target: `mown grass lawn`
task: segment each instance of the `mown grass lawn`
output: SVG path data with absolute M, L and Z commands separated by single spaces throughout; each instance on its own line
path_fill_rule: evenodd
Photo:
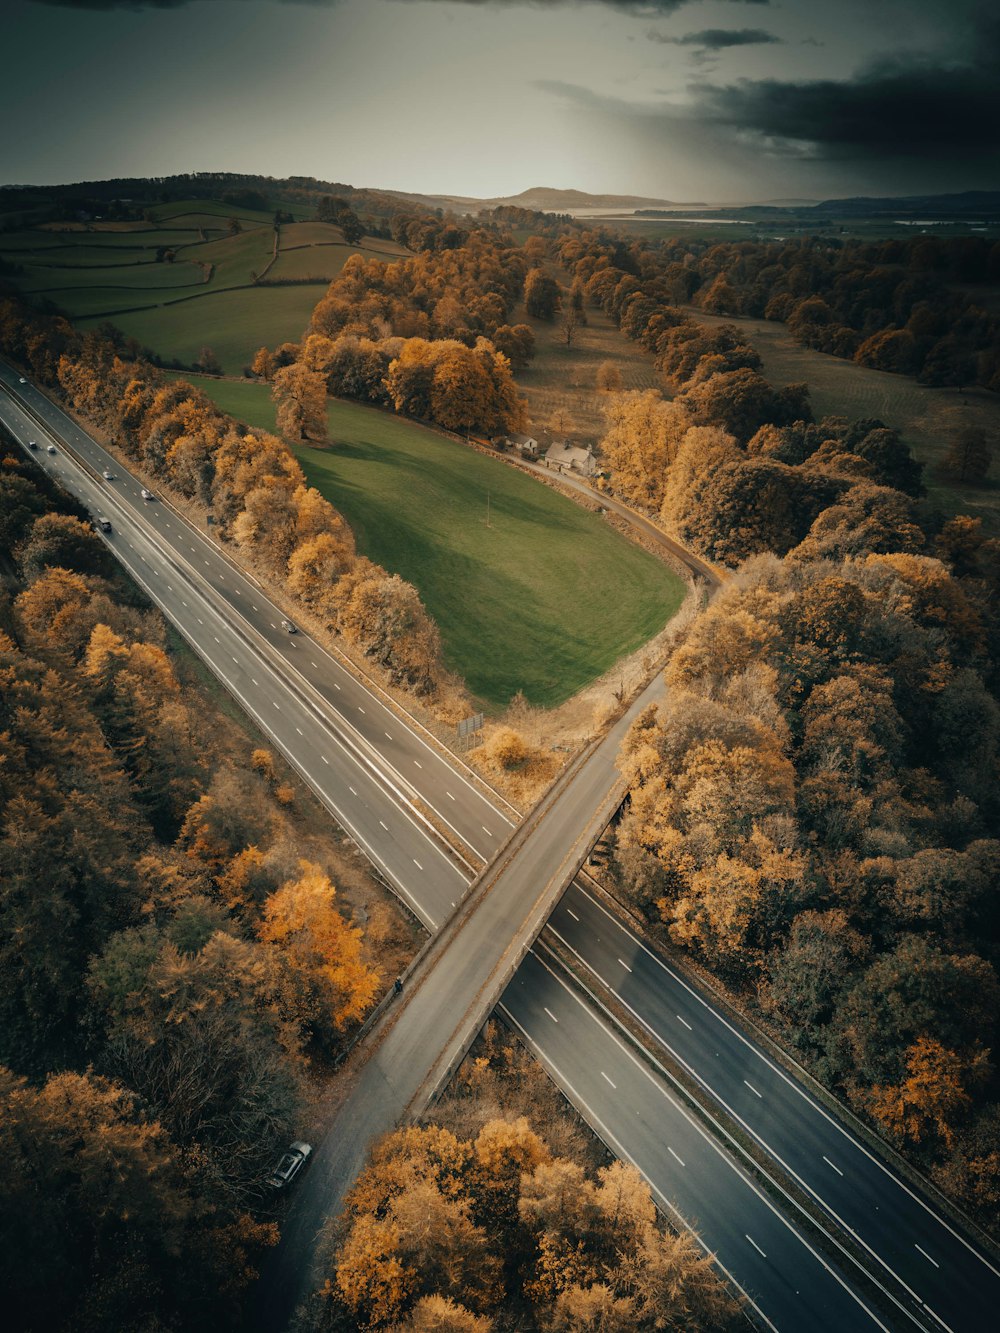
M 519 689 L 534 704 L 551 706 L 562 702 L 654 635 L 678 609 L 685 587 L 662 563 L 622 537 L 602 519 L 514 469 L 415 424 L 372 409 L 332 401 L 329 410 L 330 447 L 296 447 L 296 454 L 309 480 L 347 517 L 355 532 L 359 550 L 416 585 L 440 628 L 447 662 L 489 708 L 501 709 Z M 224 410 L 251 424 L 274 429 L 274 415 L 267 386 L 198 380 Z

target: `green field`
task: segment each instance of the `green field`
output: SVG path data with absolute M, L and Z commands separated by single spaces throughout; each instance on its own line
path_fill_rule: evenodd
M 361 552 L 414 583 L 441 629 L 446 661 L 486 706 L 500 710 L 519 689 L 536 705 L 551 706 L 562 702 L 653 636 L 678 609 L 685 587 L 661 562 L 621 536 L 601 518 L 510 467 L 415 424 L 369 408 L 336 401 L 329 404 L 330 449 L 298 447 L 295 452 L 309 480 L 349 519 Z M 196 381 L 228 412 L 252 424 L 274 430 L 274 414 L 267 386 L 200 379 Z
M 239 374 L 260 346 L 299 340 L 323 291 L 322 285 L 291 287 L 252 287 L 252 273 L 264 274 L 273 256 L 273 214 L 237 208 L 215 200 L 176 201 L 152 209 L 152 221 L 28 228 L 0 235 L 0 253 L 23 269 L 9 278 L 30 299 L 53 304 L 85 328 L 108 319 L 165 361 L 195 362 L 204 346 L 213 349 L 226 373 Z M 267 275 L 271 280 L 335 276 L 351 254 L 361 252 L 370 258 L 391 259 L 405 252 L 393 243 L 373 238 L 358 246 L 346 246 L 340 228 L 314 219 L 288 223 L 281 230 L 281 245 L 288 248 Z M 166 245 L 176 250 L 174 263 L 155 263 L 156 248 Z M 235 215 L 243 228 L 236 236 L 228 233 L 228 220 Z M 313 211 L 298 205 L 290 210 L 298 217 Z M 202 264 L 212 264 L 211 278 L 205 283 Z
M 308 324 L 322 289 L 311 286 L 259 287 L 211 293 L 178 303 L 113 316 L 112 322 L 124 332 L 169 361 L 175 359 L 188 364 L 195 361 L 202 347 L 208 346 L 216 353 L 226 373 L 239 375 L 261 345 L 274 346 L 285 341 L 297 341 Z M 94 327 L 103 317 L 77 320 L 81 328 Z

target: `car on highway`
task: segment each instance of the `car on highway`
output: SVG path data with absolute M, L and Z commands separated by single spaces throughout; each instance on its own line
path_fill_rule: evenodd
M 281 622 L 281 627 L 289 634 L 297 634 L 297 626 L 290 620 L 284 618 Z
M 153 493 L 145 487 L 140 490 L 141 498 L 145 501 L 150 501 L 154 499 Z
M 55 445 L 50 443 L 47 447 L 47 452 L 52 455 L 56 454 L 57 450 Z
M 102 473 L 102 477 L 106 480 L 114 480 L 114 476 L 113 472 L 108 469 L 104 469 Z
M 267 1183 L 274 1189 L 284 1189 L 297 1177 L 311 1154 L 312 1148 L 310 1144 L 297 1141 L 291 1144 L 287 1152 L 283 1154 L 270 1176 Z
M 97 516 L 94 520 L 95 527 L 99 528 L 102 531 L 109 533 L 112 531 L 112 526 L 110 520 L 102 516 Z
M 37 442 L 33 439 L 29 439 L 27 442 L 27 447 L 31 450 L 37 450 Z
M 22 376 L 23 377 L 19 377 L 19 383 L 23 385 L 28 383 L 26 378 Z

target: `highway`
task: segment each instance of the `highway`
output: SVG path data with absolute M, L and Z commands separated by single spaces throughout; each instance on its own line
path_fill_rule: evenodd
M 461 902 L 472 872 L 446 853 L 419 813 L 423 804 L 461 838 L 470 866 L 489 859 L 513 828 L 513 815 L 471 782 L 415 728 L 306 637 L 283 634 L 280 613 L 213 543 L 160 502 L 142 503 L 138 482 L 34 388 L 18 385 L 16 373 L 0 364 L 0 381 L 27 402 L 37 419 L 26 418 L 9 396 L 0 393 L 0 415 L 19 438 L 42 438 L 37 415 L 52 426 L 98 474 L 107 466 L 117 480 L 103 483 L 77 466 L 64 450 L 34 455 L 95 512 L 105 512 L 115 526 L 108 543 L 198 650 L 430 929 L 437 929 Z M 738 1116 L 753 1136 L 812 1191 L 820 1207 L 869 1246 L 885 1283 L 913 1308 L 926 1328 L 981 1329 L 981 1313 L 997 1306 L 998 1274 L 935 1212 L 900 1180 L 681 978 L 669 983 L 684 991 L 692 1011 L 675 1004 L 664 966 L 631 932 L 599 915 L 604 908 L 575 884 L 554 916 L 552 925 L 580 958 L 638 1014 L 652 1036 L 690 1069 L 710 1094 Z M 570 1094 L 594 1063 L 591 1049 L 579 1045 L 568 1064 L 556 1030 L 577 1000 L 567 994 L 550 997 L 559 1023 L 529 1006 L 514 1019 Z M 612 1127 L 623 1154 L 645 1164 L 642 1129 L 625 1110 L 642 1093 L 639 1085 L 618 1088 L 618 1118 Z M 771 1249 L 767 1271 L 748 1274 L 744 1284 L 769 1313 L 783 1284 L 774 1275 L 777 1250 Z M 736 1169 L 723 1156 L 710 1164 L 711 1193 L 730 1189 Z M 707 1213 L 695 1208 L 704 1242 L 722 1253 Z M 608 1023 L 601 1022 L 588 1041 L 618 1042 Z M 736 1254 L 725 1266 L 740 1276 L 749 1256 Z M 611 964 L 604 944 L 618 932 L 622 936 Z M 780 1328 L 814 1326 L 804 1314 L 796 1325 L 783 1316 Z M 650 1177 L 661 1196 L 671 1177 Z M 679 1041 L 687 1023 L 699 1039 Z M 613 761 L 604 777 L 613 782 Z

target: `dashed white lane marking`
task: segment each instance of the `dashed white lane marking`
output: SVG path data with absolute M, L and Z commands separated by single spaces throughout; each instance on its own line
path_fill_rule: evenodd
M 683 1168 L 686 1164 L 673 1149 L 668 1145 L 668 1151 Z
M 341 691 L 341 686 L 335 682 L 333 682 L 334 686 L 334 687 L 337 691 Z
M 317 665 L 314 661 L 310 661 L 310 665 L 315 669 L 318 669 Z
M 352 794 L 356 796 L 358 795 L 357 791 L 353 787 L 349 786 L 349 790 Z
M 919 1245 L 915 1244 L 915 1249 L 936 1268 L 940 1269 L 940 1265 Z
M 272 701 L 275 708 L 280 711 L 280 706 L 276 701 Z
M 390 733 L 386 732 L 384 732 L 384 733 L 386 737 L 387 738 L 391 740 L 393 739 Z
M 253 678 L 251 678 L 251 681 L 254 686 L 258 686 L 258 682 Z
M 254 604 L 252 604 L 253 608 L 254 611 L 258 611 L 260 609 Z
M 380 818 L 379 822 L 381 826 L 384 830 L 388 831 L 388 825 L 386 824 Z
M 751 1084 L 745 1079 L 743 1081 L 748 1088 L 759 1098 L 762 1099 L 762 1094 Z
M 221 573 L 217 576 L 219 577 L 220 581 L 224 581 L 224 577 Z
M 453 795 L 453 794 L 448 791 L 446 791 L 446 796 L 453 801 L 456 799 Z
M 423 870 L 423 867 L 420 862 L 415 859 L 417 858 L 413 858 L 413 863 L 417 866 L 418 870 Z
M 329 764 L 329 760 L 328 759 L 325 755 L 321 755 L 320 757 L 324 763 Z
M 422 766 L 419 761 L 414 760 L 414 765 L 421 769 L 422 769 Z
M 167 586 L 170 591 L 174 591 L 173 585 L 167 584 Z
M 269 622 L 272 629 L 276 629 L 277 628 L 275 624 L 273 622 Z
M 766 1253 L 761 1248 L 753 1239 L 749 1234 L 745 1233 L 745 1237 L 753 1247 L 757 1250 L 759 1254 L 766 1259 Z
M 186 607 L 188 607 L 188 603 L 183 599 L 182 600 L 182 605 Z
M 558 1023 L 559 1021 L 557 1017 L 547 1008 L 549 1007 L 544 1007 L 544 1011 L 550 1018 L 553 1022 Z
M 492 833 L 486 826 L 482 825 L 480 826 L 486 834 L 492 839 L 494 835 Z
M 303 733 L 300 728 L 296 726 L 296 732 L 302 737 Z
M 609 1084 L 613 1089 L 617 1089 L 615 1084 L 604 1071 L 601 1071 L 602 1076 Z
M 200 625 L 204 625 L 204 621 L 201 618 L 197 617 L 196 618 L 197 620 Z
M 690 1031 L 694 1031 L 693 1030 L 692 1026 L 683 1018 L 679 1015 L 677 1015 L 678 1021 Z
M 633 971 L 621 958 L 617 958 L 618 963 L 630 973 Z
M 221 640 L 216 636 L 213 635 L 213 639 L 217 644 L 221 644 Z
M 567 907 L 567 912 L 573 919 L 579 923 L 579 917 L 569 909 Z
M 835 1171 L 842 1177 L 844 1174 L 842 1170 L 827 1157 L 823 1154 L 823 1160 Z
M 238 664 L 238 659 L 234 657 L 233 656 L 231 660 L 235 663 Z
M 365 709 L 359 705 L 357 710 L 363 714 L 365 714 Z

